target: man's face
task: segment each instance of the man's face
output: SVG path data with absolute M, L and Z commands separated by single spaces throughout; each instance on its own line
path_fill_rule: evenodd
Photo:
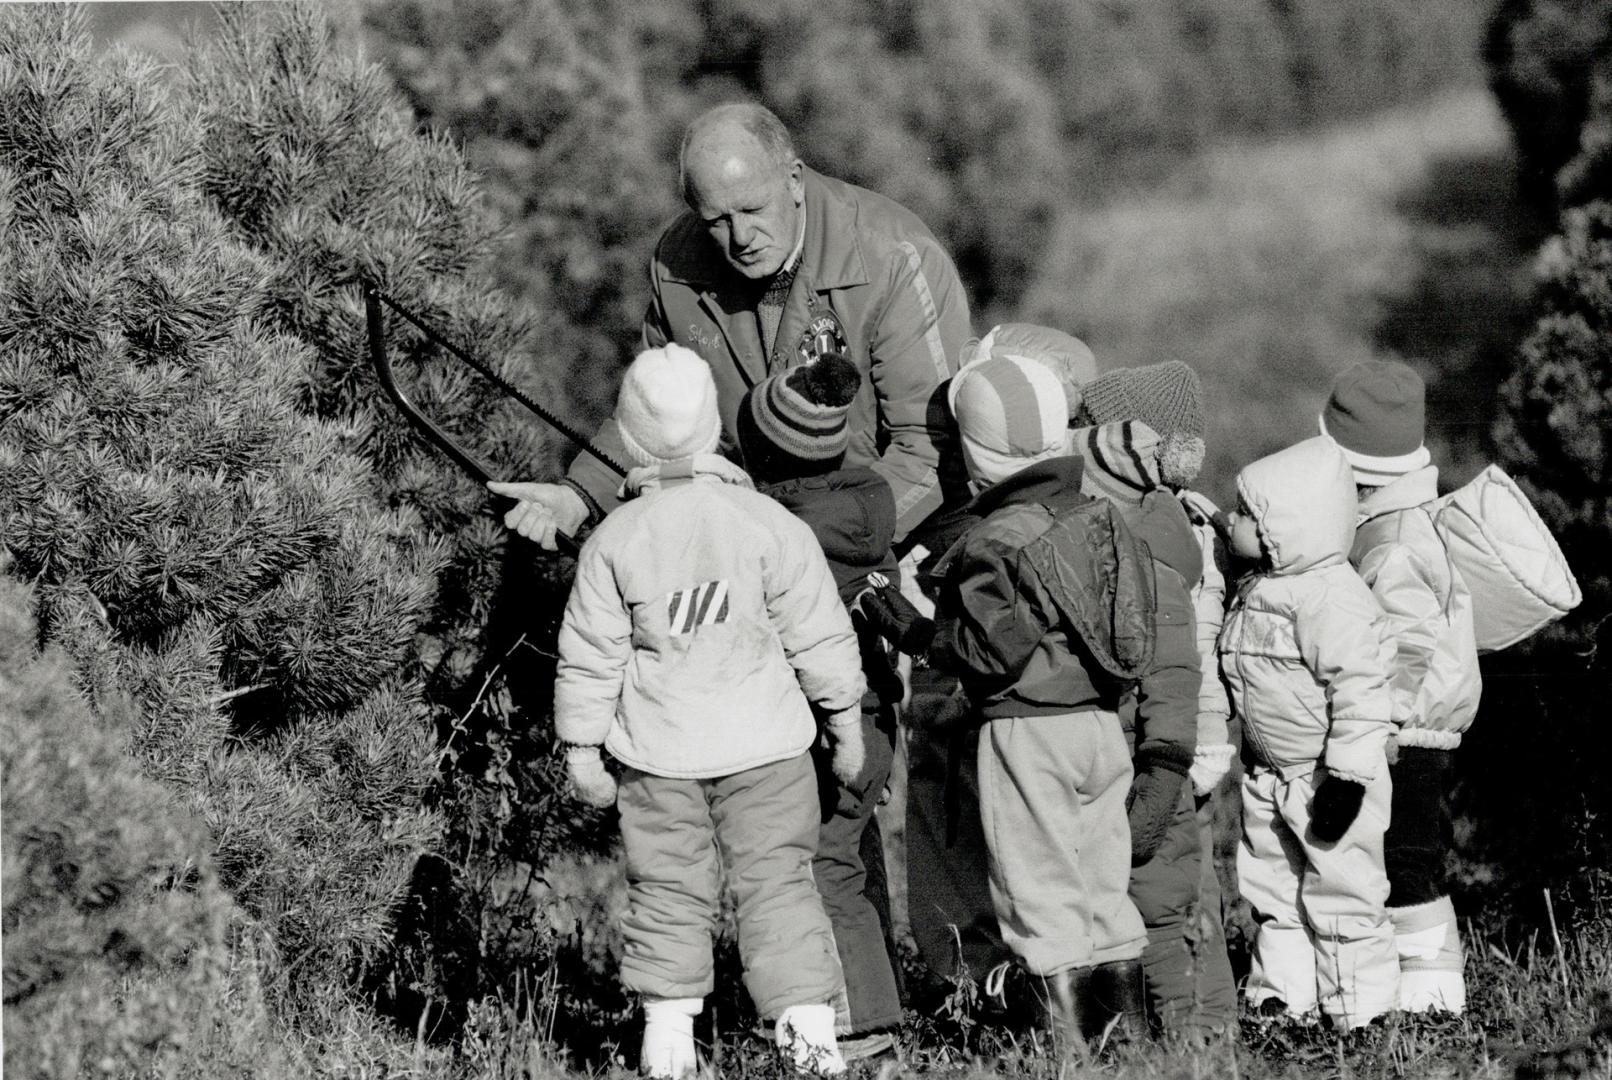
M 794 250 L 800 227 L 803 201 L 802 163 L 797 159 L 783 167 L 770 160 L 753 137 L 743 132 L 705 140 L 691 150 L 687 164 L 691 208 L 698 214 L 726 262 L 738 273 L 751 280 L 762 280 L 777 274 Z

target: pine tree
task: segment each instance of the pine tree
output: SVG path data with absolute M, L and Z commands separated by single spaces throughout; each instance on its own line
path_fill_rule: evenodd
M 405 667 L 445 552 L 422 534 L 417 512 L 377 502 L 363 424 L 312 418 L 297 407 L 321 385 L 313 353 L 274 326 L 276 265 L 236 241 L 207 198 L 203 127 L 147 64 L 94 56 L 78 10 L 51 5 L 0 11 L 0 469 L 0 541 L 12 559 L 8 573 L 34 583 L 40 636 L 75 657 L 88 702 L 103 717 L 122 717 L 129 753 L 207 826 L 220 882 L 267 931 L 281 960 L 278 986 L 336 986 L 383 951 L 415 862 L 440 829 L 421 802 L 437 760 L 419 686 Z

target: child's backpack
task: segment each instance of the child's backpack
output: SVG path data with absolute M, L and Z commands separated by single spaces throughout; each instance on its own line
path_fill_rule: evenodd
M 1430 510 L 1434 526 L 1471 594 L 1475 636 L 1479 652 L 1497 651 L 1525 639 L 1573 609 L 1581 600 L 1581 591 L 1559 547 L 1526 495 L 1506 473 L 1492 463 L 1468 484 L 1432 503 Z

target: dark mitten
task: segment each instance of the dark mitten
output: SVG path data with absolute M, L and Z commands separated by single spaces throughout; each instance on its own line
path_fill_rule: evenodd
M 1316 789 L 1312 800 L 1310 831 L 1316 839 L 1325 842 L 1335 842 L 1345 834 L 1359 813 L 1365 794 L 1365 785 L 1328 774 Z
M 1136 764 L 1136 773 L 1127 798 L 1127 810 L 1130 828 L 1133 866 L 1140 866 L 1151 860 L 1162 843 L 1177 809 L 1187 769 L 1173 760 L 1139 755 Z
M 876 633 L 893 643 L 901 652 L 918 657 L 926 654 L 935 634 L 935 623 L 927 618 L 894 586 L 886 584 L 870 586 L 857 597 L 856 605 Z

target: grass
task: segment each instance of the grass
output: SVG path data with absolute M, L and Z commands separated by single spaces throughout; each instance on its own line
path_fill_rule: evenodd
M 1210 422 L 1203 490 L 1225 498 L 1236 470 L 1253 458 L 1311 434 L 1331 376 L 1357 359 L 1398 355 L 1416 364 L 1430 383 L 1429 417 L 1435 460 L 1458 480 L 1476 472 L 1487 434 L 1494 378 L 1472 378 L 1514 341 L 1528 286 L 1529 254 L 1541 228 L 1515 206 L 1510 148 L 1504 125 L 1489 95 L 1473 89 L 1296 138 L 1224 144 L 1192 161 L 1150 190 L 1098 206 L 1070 206 L 1059 216 L 1049 254 L 1021 306 L 1020 317 L 1070 330 L 1090 343 L 1104 368 L 1178 359 L 1193 365 L 1203 379 Z

